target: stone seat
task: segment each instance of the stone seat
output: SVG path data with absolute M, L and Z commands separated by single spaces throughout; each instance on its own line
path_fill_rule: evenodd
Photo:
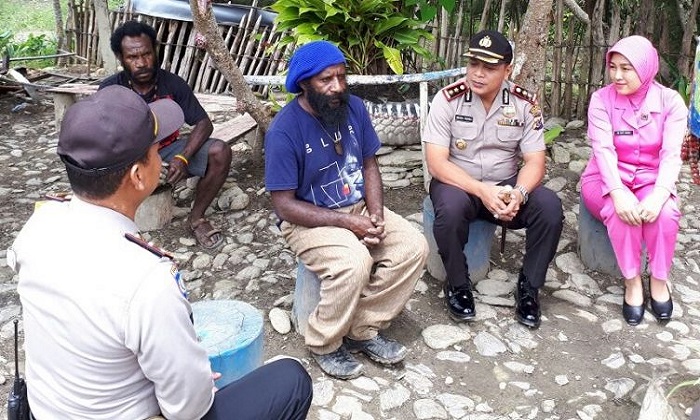
M 592 215 L 585 205 L 582 196 L 580 196 L 579 212 L 578 223 L 579 221 L 578 238 L 578 256 L 586 268 L 618 278 L 622 277 L 608 234 L 607 229 L 603 223 Z M 647 266 L 646 252 L 644 249 L 642 259 L 642 272 L 646 270 Z
M 497 225 L 483 220 L 475 220 L 470 225 L 468 241 L 463 250 L 468 262 L 469 274 L 472 281 L 476 282 L 486 277 L 490 267 L 489 258 L 494 235 Z M 427 262 L 427 270 L 435 279 L 445 282 L 446 276 L 445 268 L 438 253 L 437 246 L 433 233 L 433 226 L 435 217 L 433 203 L 428 195 L 423 202 L 423 222 L 424 234 L 429 246 L 429 254 Z
M 298 261 L 297 270 L 297 276 L 295 284 L 294 299 L 291 314 L 291 319 L 296 331 L 304 337 L 310 314 L 315 310 L 320 298 L 320 281 L 317 275 L 306 267 L 301 261 Z

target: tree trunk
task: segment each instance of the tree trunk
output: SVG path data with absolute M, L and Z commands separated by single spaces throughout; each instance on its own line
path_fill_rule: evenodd
M 528 5 L 516 42 L 513 77 L 516 82 L 526 88 L 538 93 L 538 98 L 542 90 L 546 66 L 546 51 L 548 31 L 550 25 L 553 0 L 531 0 Z
M 687 20 L 684 24 L 680 56 L 677 65 L 680 74 L 684 75 L 690 79 L 692 76 L 692 69 L 693 59 L 691 49 L 692 40 L 696 25 L 696 18 L 700 4 L 700 0 L 693 0 L 691 8 L 687 15 Z
M 98 29 L 99 45 L 99 51 L 102 58 L 104 69 L 107 75 L 115 74 L 117 70 L 117 61 L 115 56 L 110 47 L 111 28 L 108 9 L 107 0 L 93 0 L 95 12 L 96 21 Z
M 563 34 L 563 0 L 556 0 L 556 9 L 554 22 L 555 28 L 555 44 L 553 47 L 552 72 L 552 82 L 551 103 L 550 114 L 553 116 L 560 116 L 561 112 L 560 108 L 561 90 L 561 66 Z
M 621 14 L 620 6 L 617 0 L 611 0 L 611 17 L 609 27 L 609 32 L 607 40 L 607 44 L 610 46 L 614 45 L 620 38 Z
M 53 0 L 53 6 L 55 21 L 56 32 L 57 46 L 57 51 L 58 53 L 67 51 L 63 21 L 63 17 L 60 2 L 60 0 Z M 60 57 L 57 61 L 57 65 L 61 66 L 65 65 L 66 61 L 66 57 Z
M 258 124 L 259 130 L 254 142 L 251 146 L 253 151 L 253 159 L 258 163 L 262 161 L 263 135 L 267 130 L 271 121 L 270 111 L 257 99 L 246 82 L 242 73 L 233 60 L 227 49 L 222 37 L 218 31 L 217 24 L 213 15 L 210 2 L 205 0 L 189 0 L 195 28 L 199 35 L 198 44 L 202 43 L 219 70 L 231 86 L 234 95 L 245 111 L 249 112 Z
M 509 0 L 502 0 L 500 9 L 499 13 L 498 26 L 498 32 L 502 32 L 505 26 L 505 13 L 508 3 Z
M 484 8 L 483 9 L 478 31 L 483 31 L 481 30 L 487 29 L 488 20 L 488 16 L 490 9 L 492 1 L 493 0 L 485 0 Z
M 603 19 L 605 15 L 605 7 L 606 0 L 597 0 L 595 8 L 591 20 L 591 30 L 590 55 L 591 70 L 589 74 L 589 79 L 590 85 L 598 85 L 603 82 L 604 74 L 605 55 L 607 51 L 606 39 L 603 26 Z
M 567 118 L 569 118 L 576 112 L 572 109 L 573 87 L 573 71 L 576 53 L 576 41 L 577 35 L 575 31 L 576 24 L 574 20 L 569 20 L 568 25 L 567 48 L 566 59 L 564 67 L 565 82 L 563 100 L 563 109 L 568 112 Z

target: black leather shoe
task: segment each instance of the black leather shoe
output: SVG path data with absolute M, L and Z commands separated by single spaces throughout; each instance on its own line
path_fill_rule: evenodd
M 672 316 L 673 308 L 673 303 L 671 295 L 669 289 L 669 298 L 666 302 L 662 302 L 656 301 L 652 296 L 650 299 L 651 312 L 654 315 L 658 322 L 662 322 L 670 320 Z
M 465 286 L 455 289 L 449 286 L 447 280 L 443 286 L 444 296 L 445 294 L 444 301 L 450 315 L 455 321 L 469 321 L 474 320 L 476 314 L 473 294 L 471 290 L 471 286 L 468 284 Z
M 516 289 L 515 297 L 516 303 L 516 320 L 529 328 L 537 329 L 540 325 L 541 319 L 541 314 L 538 296 L 538 289 L 531 287 L 524 275 L 520 273 Z
M 347 350 L 345 345 L 341 345 L 338 349 L 330 353 L 321 355 L 311 352 L 312 356 L 322 370 L 329 375 L 339 379 L 353 379 L 362 375 L 363 371 L 363 365 L 356 360 Z
M 623 316 L 625 320 L 629 325 L 634 326 L 638 325 L 642 320 L 645 312 L 643 304 L 638 306 L 629 305 L 623 298 Z
M 408 351 L 406 347 L 400 343 L 394 340 L 386 338 L 379 334 L 368 340 L 354 340 L 346 337 L 344 341 L 347 349 L 352 353 L 362 352 L 372 360 L 379 363 L 387 365 L 392 365 L 401 362 L 405 357 Z

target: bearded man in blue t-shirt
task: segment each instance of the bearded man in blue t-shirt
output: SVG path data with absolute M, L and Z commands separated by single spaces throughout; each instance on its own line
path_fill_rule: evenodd
M 326 41 L 315 41 L 299 47 L 290 60 L 285 86 L 288 91 L 299 95 L 277 114 L 265 137 L 266 167 L 265 181 L 285 240 L 305 266 L 318 275 L 320 282 L 320 301 L 309 317 L 304 339 L 313 357 L 324 372 L 339 379 L 351 379 L 363 374 L 363 367 L 351 353 L 362 352 L 374 361 L 389 365 L 401 362 L 408 352 L 405 346 L 380 334 L 401 311 L 410 297 L 424 265 L 428 251 L 424 237 L 403 218 L 384 207 L 382 183 L 375 155 L 381 145 L 362 101 L 347 92 L 345 57 L 336 46 Z

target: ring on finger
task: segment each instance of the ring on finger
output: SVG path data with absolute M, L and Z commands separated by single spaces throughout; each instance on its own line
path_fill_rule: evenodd
M 495 219 L 499 219 L 499 217 L 498 213 L 494 213 L 493 216 Z

